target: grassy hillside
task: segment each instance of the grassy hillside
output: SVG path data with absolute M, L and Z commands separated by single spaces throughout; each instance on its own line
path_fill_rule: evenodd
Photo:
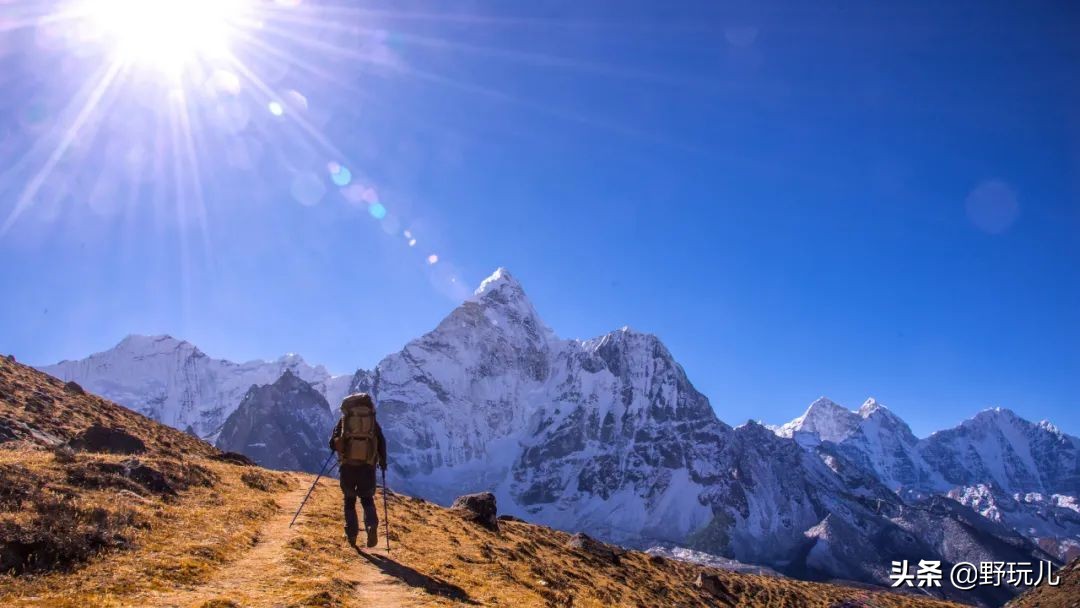
M 269 471 L 233 460 L 205 443 L 7 359 L 0 359 L 0 565 L 0 606 L 440 606 L 819 606 L 823 607 L 951 605 L 910 596 L 720 571 L 609 547 L 593 551 L 569 546 L 570 535 L 519 521 L 501 521 L 497 532 L 466 520 L 460 513 L 414 498 L 390 494 L 391 549 L 352 550 L 342 540 L 339 491 L 333 479 L 321 482 L 296 526 L 288 528 L 289 519 L 313 479 L 310 475 Z M 694 585 L 700 574 L 716 576 L 712 592 Z
M 1080 608 L 1080 557 L 1062 568 L 1057 574 L 1060 578 L 1060 584 L 1053 586 L 1043 584 L 1036 588 L 1029 591 L 1007 604 L 1007 608 Z

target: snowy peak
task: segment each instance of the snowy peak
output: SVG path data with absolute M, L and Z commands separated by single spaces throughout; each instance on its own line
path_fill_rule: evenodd
M 981 411 L 971 418 L 961 423 L 961 427 L 974 428 L 1002 428 L 1010 426 L 1021 425 L 1031 426 L 1031 423 L 1018 417 L 1012 410 L 1000 407 L 993 407 Z
M 520 283 L 512 276 L 508 270 L 503 267 L 499 267 L 489 276 L 483 280 L 474 292 L 474 297 L 480 298 L 489 293 L 504 292 L 509 292 L 509 295 L 514 295 L 518 297 L 524 297 L 524 291 Z
M 202 354 L 195 346 L 186 341 L 178 339 L 166 334 L 147 336 L 132 334 L 126 337 L 110 350 L 94 354 L 99 355 L 115 352 L 122 352 L 137 356 L 146 356 L 172 353 L 178 351 Z
M 870 397 L 862 404 L 857 413 L 864 419 L 878 412 L 883 410 L 887 412 L 888 410 L 883 405 L 879 404 L 875 398 Z
M 837 404 L 831 400 L 823 396 L 812 402 L 804 414 L 779 428 L 777 434 L 783 437 L 792 437 L 796 433 L 810 433 L 815 435 L 823 441 L 839 442 L 848 437 L 858 425 L 861 419 L 859 415 Z
M 540 318 L 519 282 L 504 268 L 499 268 L 481 283 L 472 296 L 450 313 L 435 330 L 410 344 L 431 340 L 432 336 L 444 338 L 453 335 L 461 339 L 474 338 L 481 334 L 490 334 L 488 338 L 495 338 L 532 349 L 547 351 L 550 343 L 556 340 L 554 333 Z
M 858 410 L 858 414 L 863 420 L 859 425 L 861 432 L 865 434 L 878 434 L 885 432 L 892 434 L 905 443 L 914 444 L 917 440 L 907 423 L 893 412 L 870 397 Z
M 500 267 L 488 277 L 483 280 L 470 299 L 466 301 L 465 305 L 472 301 L 486 307 L 510 309 L 535 316 L 535 311 L 522 286 L 506 269 Z
M 193 429 L 200 437 L 213 439 L 252 385 L 265 385 L 276 382 L 286 370 L 311 384 L 329 401 L 340 401 L 348 386 L 351 376 L 332 376 L 321 366 L 309 366 L 299 355 L 289 354 L 272 361 L 255 360 L 241 363 L 209 357 L 191 343 L 165 335 L 129 335 L 112 348 L 77 361 L 65 361 L 39 369 L 65 381 L 75 381 L 88 390 L 113 400 L 151 418 L 179 429 Z
M 1003 408 L 993 408 L 983 411 L 954 428 L 934 433 L 920 445 L 920 449 L 930 461 L 937 463 L 945 479 L 952 485 L 967 485 L 992 481 L 1007 492 L 1080 492 L 1080 440 L 1044 425 L 1032 423 Z

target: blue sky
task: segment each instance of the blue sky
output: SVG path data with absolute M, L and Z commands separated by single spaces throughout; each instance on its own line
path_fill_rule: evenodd
M 1080 14 L 1072 3 L 808 3 L 476 2 L 455 10 L 442 3 L 369 4 L 371 11 L 309 2 L 275 12 L 254 43 L 230 45 L 245 67 L 185 76 L 181 86 L 137 65 L 109 83 L 72 138 L 63 137 L 99 81 L 108 42 L 78 43 L 38 26 L 0 32 L 0 256 L 7 262 L 0 278 L 0 350 L 37 365 L 106 349 L 129 333 L 171 333 L 215 356 L 241 360 L 297 352 L 340 373 L 371 365 L 434 325 L 498 265 L 511 269 L 559 336 L 588 338 L 624 325 L 659 334 L 726 422 L 789 420 L 822 394 L 854 409 L 870 395 L 897 411 L 921 436 L 997 405 L 1080 432 L 1080 35 Z

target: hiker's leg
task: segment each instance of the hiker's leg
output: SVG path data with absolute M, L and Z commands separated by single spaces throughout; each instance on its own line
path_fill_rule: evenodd
M 359 531 L 359 524 L 356 509 L 356 496 L 350 495 L 344 495 L 344 502 L 345 533 L 349 539 L 355 539 Z
M 378 518 L 373 494 L 363 494 L 360 498 L 364 513 L 364 517 L 367 534 L 367 547 L 371 548 L 376 546 L 378 542 Z
M 370 529 L 378 529 L 379 520 L 374 496 L 363 496 L 360 499 L 364 515 L 365 526 Z

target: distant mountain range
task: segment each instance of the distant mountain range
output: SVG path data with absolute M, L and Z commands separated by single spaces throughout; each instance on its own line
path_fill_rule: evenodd
M 393 487 L 443 503 L 467 491 L 491 490 L 497 495 L 501 511 L 566 530 L 583 530 L 626 545 L 685 547 L 811 579 L 847 579 L 887 585 L 891 560 L 1023 561 L 1070 556 L 1080 550 L 1080 442 L 1046 422 L 1030 423 L 1005 410 L 987 410 L 961 425 L 919 440 L 901 419 L 871 398 L 855 413 L 822 397 L 802 416 L 776 429 L 752 422 L 734 428 L 721 421 L 658 337 L 624 328 L 587 341 L 560 339 L 542 322 L 518 281 L 501 268 L 430 332 L 383 359 L 374 369 L 336 377 L 292 354 L 273 362 L 234 363 L 211 359 L 189 344 L 166 336 L 127 338 L 112 350 L 42 369 L 173 426 L 186 429 L 272 466 L 315 468 L 342 395 L 358 389 L 374 392 L 389 445 Z M 986 587 L 967 593 L 945 587 L 944 597 L 1000 603 L 1008 591 Z
M 211 358 L 190 343 L 166 335 L 152 336 L 131 335 L 109 350 L 75 361 L 65 361 L 39 369 L 59 378 L 75 379 L 87 389 L 158 421 L 205 438 L 215 439 L 228 417 L 236 410 L 251 386 L 272 384 L 286 371 L 311 384 L 330 402 L 340 402 L 352 377 L 330 375 L 323 366 L 310 366 L 299 355 L 289 354 L 272 361 L 252 361 L 241 363 Z

